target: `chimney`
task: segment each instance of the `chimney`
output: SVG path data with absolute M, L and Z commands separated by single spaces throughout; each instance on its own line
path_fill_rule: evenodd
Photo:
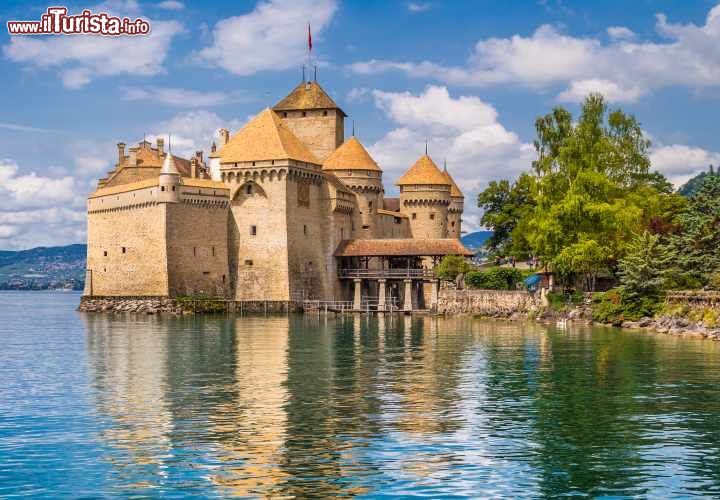
M 213 141 L 212 145 L 211 146 L 211 152 L 214 153 L 216 152 L 217 147 L 215 142 Z
M 221 141 L 223 146 L 229 142 L 229 132 L 227 129 L 221 128 L 219 131 L 222 141 Z
M 198 163 L 202 163 L 203 161 L 203 151 L 201 150 L 195 152 L 195 155 L 198 160 Z
M 118 163 L 121 164 L 123 163 L 125 155 L 124 153 L 125 147 L 125 143 L 121 142 L 117 144 L 118 150 Z
M 198 162 L 196 157 L 193 157 L 190 162 L 191 178 L 197 178 L 198 176 Z
M 157 149 L 160 156 L 162 156 L 164 153 L 164 138 L 160 137 L 158 137 L 157 140 Z

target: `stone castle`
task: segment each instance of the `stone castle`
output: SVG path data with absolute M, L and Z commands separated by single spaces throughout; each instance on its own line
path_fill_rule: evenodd
M 234 135 L 221 128 L 219 145 L 213 144 L 207 159 L 200 150 L 188 160 L 171 154 L 159 138 L 155 146 L 145 140 L 126 151 L 123 143 L 118 144 L 118 162 L 88 198 L 88 252 L 85 296 L 92 297 L 171 297 L 201 295 L 219 297 L 249 304 L 259 302 L 281 306 L 308 300 L 352 302 L 354 308 L 371 307 L 381 310 L 395 305 L 409 309 L 430 307 L 437 303 L 437 283 L 432 268 L 444 254 L 469 255 L 460 242 L 464 196 L 448 172 L 440 170 L 426 153 L 397 180 L 400 198 L 385 198 L 382 170 L 355 136 L 345 139 L 344 122 L 346 115 L 316 82 L 305 81 L 273 107 L 262 111 Z

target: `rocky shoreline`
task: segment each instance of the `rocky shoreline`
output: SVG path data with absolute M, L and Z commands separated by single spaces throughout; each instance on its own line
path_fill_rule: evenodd
M 154 314 L 164 313 L 180 315 L 186 313 L 182 306 L 175 299 L 152 297 L 124 298 L 114 298 L 82 297 L 77 310 L 84 312 L 127 313 Z

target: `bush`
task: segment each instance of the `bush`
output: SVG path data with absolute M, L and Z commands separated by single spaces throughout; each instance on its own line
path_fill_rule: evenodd
M 662 306 L 660 298 L 656 296 L 649 296 L 637 298 L 630 298 L 627 293 L 621 289 L 613 289 L 606 292 L 601 292 L 593 294 L 593 305 L 592 312 L 594 321 L 612 324 L 618 326 L 624 321 L 637 321 L 644 317 L 652 317 L 659 311 Z
M 517 288 L 517 284 L 523 280 L 524 276 L 522 272 L 516 268 L 500 267 L 496 267 L 481 271 L 471 271 L 466 274 L 465 279 L 466 286 L 479 289 L 504 290 L 513 290 Z
M 555 311 L 567 311 L 570 307 L 568 306 L 575 306 L 583 303 L 584 299 L 583 293 L 577 291 L 569 294 L 563 293 L 548 293 L 547 298 L 550 308 Z
M 446 255 L 435 268 L 436 273 L 439 278 L 447 280 L 454 280 L 459 274 L 466 273 L 472 269 L 472 267 L 468 262 L 465 257 L 453 255 Z

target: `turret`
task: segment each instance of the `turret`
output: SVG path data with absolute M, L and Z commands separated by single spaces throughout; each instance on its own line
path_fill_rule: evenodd
M 159 185 L 160 189 L 159 198 L 159 202 L 179 202 L 180 196 L 180 174 L 175 164 L 174 158 L 170 152 L 168 152 L 165 157 L 159 176 Z
M 442 173 L 450 184 L 451 188 L 450 192 L 451 198 L 451 202 L 448 208 L 447 237 L 450 238 L 460 238 L 462 233 L 461 227 L 462 219 L 462 215 L 464 208 L 464 196 L 448 171 L 446 165 L 445 165 Z
M 383 200 L 384 190 L 382 180 L 382 171 L 357 138 L 353 136 L 346 141 L 337 149 L 331 155 L 323 164 L 323 170 L 331 173 L 343 181 L 346 186 L 356 193 L 359 207 L 361 226 L 361 237 L 371 238 L 377 237 L 375 225 L 377 210 L 383 208 Z
M 415 239 L 424 238 L 435 239 L 448 237 L 448 212 L 451 201 L 451 186 L 447 179 L 428 155 L 426 154 L 419 158 L 415 164 L 395 183 L 400 189 L 400 210 L 408 216 L 412 235 Z

